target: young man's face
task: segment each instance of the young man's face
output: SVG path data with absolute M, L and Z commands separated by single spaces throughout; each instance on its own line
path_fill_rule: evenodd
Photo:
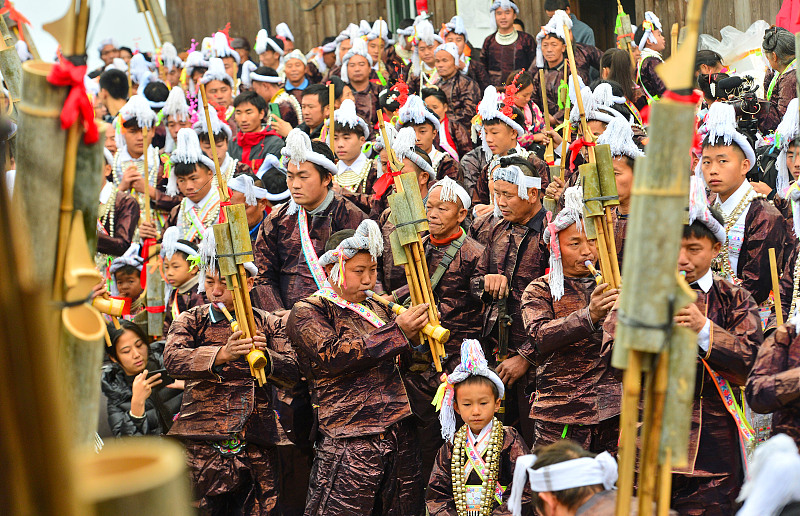
M 517 143 L 517 132 L 505 123 L 502 122 L 490 125 L 484 125 L 485 129 L 486 143 L 494 155 L 505 155 L 511 149 L 515 148 Z
M 329 70 L 330 69 L 336 64 L 336 55 L 335 51 L 333 52 L 327 52 L 322 54 L 323 61 Z
M 554 67 L 560 64 L 564 57 L 564 52 L 566 51 L 566 47 L 565 43 L 555 36 L 549 35 L 543 38 L 541 45 L 542 55 L 549 66 Z
M 193 172 L 185 176 L 176 176 L 176 180 L 179 192 L 193 202 L 196 203 L 205 198 L 211 188 L 211 182 L 215 173 L 202 165 L 196 164 Z
M 217 155 L 220 164 L 221 166 L 228 150 L 228 142 L 224 134 L 221 133 L 214 136 Z M 213 159 L 210 139 L 200 139 L 200 145 L 201 149 L 208 157 Z
M 447 109 L 447 105 L 443 103 L 437 98 L 434 96 L 428 96 L 424 101 L 427 107 L 436 114 L 437 117 L 440 121 L 443 120 L 446 115 Z
M 586 122 L 589 129 L 596 138 L 603 134 L 607 126 L 607 123 L 597 120 L 591 120 Z
M 199 82 L 202 78 L 206 70 L 205 68 L 195 68 L 194 70 L 193 68 L 191 75 L 191 79 L 194 84 L 198 84 Z
M 348 62 L 347 72 L 351 83 L 360 84 L 369 81 L 370 68 L 369 61 L 364 57 L 360 55 L 353 55 Z
M 298 205 L 312 209 L 319 205 L 326 198 L 328 191 L 328 186 L 332 180 L 330 175 L 325 175 L 324 180 L 317 168 L 311 163 L 306 161 L 296 165 L 290 161 L 288 165 L 287 176 L 287 186 L 293 199 Z
M 262 66 L 266 66 L 275 69 L 277 69 L 280 63 L 280 54 L 279 54 L 270 48 L 267 48 L 267 50 L 259 55 L 259 61 Z
M 167 83 L 172 87 L 178 86 L 180 82 L 181 69 L 177 67 L 173 67 L 171 70 L 167 71 L 166 76 Z
M 238 65 L 234 57 L 227 56 L 222 58 L 226 74 L 230 77 L 235 81 L 237 77 L 238 71 Z
M 341 62 L 350 50 L 352 47 L 352 43 L 349 38 L 342 41 L 339 46 L 339 61 Z
M 298 86 L 302 83 L 305 76 L 306 66 L 303 62 L 298 59 L 291 59 L 284 64 L 284 72 L 287 80 L 293 84 Z
M 245 133 L 255 132 L 261 130 L 262 125 L 262 121 L 265 115 L 264 111 L 257 108 L 248 102 L 241 102 L 234 110 L 234 118 L 239 128 L 239 130 Z
M 323 123 L 326 115 L 324 107 L 321 104 L 319 100 L 319 96 L 314 94 L 310 94 L 308 95 L 304 95 L 301 102 L 301 106 L 303 117 L 303 121 L 312 129 L 314 129 Z
M 632 190 L 633 178 L 633 170 L 628 163 L 628 159 L 624 156 L 613 157 L 613 166 L 618 195 L 620 203 L 624 204 L 628 204 Z
M 419 56 L 422 62 L 423 62 L 430 67 L 434 67 L 435 63 L 434 55 L 436 46 L 436 41 L 434 44 L 430 45 L 423 41 L 419 41 L 418 46 Z
M 503 219 L 510 222 L 519 224 L 527 222 L 538 210 L 539 202 L 539 193 L 537 189 L 532 188 L 528 190 L 528 199 L 526 200 L 519 197 L 517 185 L 503 180 L 494 181 L 493 187 L 494 193 L 494 199 L 501 212 Z
M 115 280 L 117 288 L 121 296 L 124 297 L 129 298 L 135 301 L 142 294 L 143 290 L 141 286 L 141 281 L 139 273 L 129 274 L 121 272 L 117 272 L 115 275 Z
M 512 29 L 515 18 L 516 20 L 516 15 L 515 11 L 511 8 L 499 8 L 494 12 L 496 24 L 499 30 L 508 30 Z
M 491 422 L 495 414 L 500 407 L 501 399 L 495 396 L 494 391 L 490 386 L 483 382 L 457 386 L 455 396 L 454 411 L 459 414 L 464 421 L 469 427 L 473 434 L 477 435 Z
M 245 206 L 246 215 L 249 229 L 252 229 L 262 221 L 264 216 L 264 212 L 267 206 L 267 202 L 266 199 L 257 199 L 257 203 L 254 205 L 247 204 L 244 193 L 233 190 L 231 192 L 231 204 L 244 204 Z
M 105 130 L 105 134 L 104 147 L 110 151 L 113 155 L 118 150 L 117 147 L 115 135 L 115 129 L 114 124 L 108 123 L 110 124 L 106 124 Z
M 432 237 L 439 239 L 443 239 L 455 234 L 459 226 L 465 219 L 467 215 L 467 210 L 463 208 L 460 199 L 455 202 L 441 200 L 440 195 L 442 190 L 441 186 L 437 186 L 429 192 L 426 203 L 426 210 L 428 218 L 429 227 L 429 231 Z
M 574 223 L 558 233 L 559 244 L 562 256 L 562 260 L 564 275 L 570 277 L 583 277 L 589 274 L 589 269 L 584 265 L 587 260 L 595 263 L 597 256 L 595 241 L 588 241 L 585 233 L 578 230 Z
M 137 158 L 143 155 L 144 151 L 144 138 L 141 127 L 136 126 L 131 128 L 122 127 L 122 133 L 126 143 L 128 152 L 132 158 Z M 148 141 L 151 141 L 155 132 L 154 128 L 150 128 L 148 131 Z
M 366 291 L 374 288 L 376 282 L 377 272 L 377 262 L 373 261 L 371 255 L 367 252 L 358 252 L 351 258 L 344 262 L 344 270 L 340 272 L 344 277 L 343 285 L 339 286 L 334 283 L 333 287 L 342 298 L 352 303 L 361 303 L 367 298 Z M 331 265 L 325 268 L 328 275 L 333 266 Z
M 206 86 L 206 91 L 209 101 L 216 103 L 224 108 L 228 108 L 233 103 L 233 91 L 230 85 L 226 82 L 215 80 L 211 80 Z
M 196 268 L 191 266 L 185 257 L 180 252 L 175 252 L 171 259 L 167 260 L 166 257 L 163 261 L 164 276 L 168 283 L 174 288 L 178 288 L 195 276 L 198 272 Z
M 240 58 L 240 63 L 243 63 L 249 59 L 249 50 L 246 48 L 236 48 L 235 51 L 239 54 Z
M 135 376 L 142 372 L 146 367 L 148 357 L 149 349 L 148 345 L 133 331 L 125 329 L 114 344 L 116 349 L 116 358 L 112 357 L 112 360 L 120 365 L 127 376 Z
M 218 269 L 207 270 L 205 277 L 205 285 L 206 296 L 211 303 L 215 305 L 221 302 L 230 313 L 235 314 L 235 308 L 232 293 L 227 287 L 225 277 L 220 277 Z M 252 289 L 254 282 L 254 278 L 248 277 L 246 283 L 248 292 Z
M 438 135 L 438 133 L 430 123 L 421 124 L 413 126 L 416 134 L 416 144 L 426 152 L 430 154 L 433 147 L 433 144 Z
M 787 169 L 795 181 L 800 177 L 800 141 L 795 140 L 788 146 L 786 154 L 786 163 Z
M 649 37 L 646 45 L 647 47 L 659 52 L 663 51 L 666 47 L 666 43 L 664 35 L 661 31 L 656 29 L 651 33 L 657 41 L 654 45 L 651 41 L 650 43 Z
M 107 44 L 102 47 L 100 54 L 100 56 L 106 66 L 112 63 L 114 58 L 119 57 L 119 52 L 112 44 Z
M 445 42 L 451 42 L 455 43 L 459 51 L 459 54 L 462 55 L 464 54 L 464 50 L 466 46 L 466 41 L 463 35 L 454 33 L 455 32 L 450 32 L 444 37 Z
M 685 280 L 690 283 L 698 280 L 704 276 L 709 269 L 714 258 L 719 255 L 721 248 L 721 244 L 717 241 L 705 237 L 699 238 L 694 236 L 690 236 L 682 239 L 678 263 L 679 270 L 686 273 Z
M 735 192 L 746 179 L 746 175 L 750 168 L 750 161 L 744 157 L 744 154 L 738 146 L 732 145 L 705 146 L 702 152 L 701 167 L 705 180 L 711 191 L 718 194 L 723 202 Z
M 361 152 L 365 139 L 363 134 L 340 131 L 334 131 L 334 145 L 336 153 L 338 159 L 342 160 L 345 164 L 350 165 L 357 159 Z
M 372 57 L 374 63 L 377 63 L 380 59 L 383 48 L 383 40 L 379 38 L 374 39 L 369 41 L 367 46 L 369 55 Z
M 457 68 L 455 60 L 449 52 L 441 50 L 435 53 L 435 58 L 434 63 L 439 76 L 443 78 L 448 78 L 452 76 L 457 72 Z
M 175 115 L 170 115 L 167 120 L 167 128 L 173 141 L 177 141 L 177 134 L 179 130 L 183 128 L 187 128 L 192 129 L 192 124 L 190 119 L 188 116 L 184 121 Z

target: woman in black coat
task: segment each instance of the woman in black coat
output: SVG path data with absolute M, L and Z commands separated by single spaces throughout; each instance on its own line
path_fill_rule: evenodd
M 168 379 L 169 385 L 163 386 L 162 373 L 153 374 L 154 371 L 163 370 L 163 341 L 156 342 L 148 346 L 148 338 L 139 326 L 129 321 L 121 321 L 121 329 L 108 326 L 112 345 L 106 348 L 112 363 L 103 367 L 101 382 L 102 391 L 107 398 L 108 423 L 115 437 L 167 434 L 173 420 L 180 408 L 184 382 Z

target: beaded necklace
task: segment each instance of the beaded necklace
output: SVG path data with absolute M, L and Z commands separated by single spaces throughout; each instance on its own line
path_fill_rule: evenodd
M 496 494 L 495 489 L 499 476 L 500 459 L 503 443 L 503 424 L 493 417 L 490 440 L 485 452 L 485 470 L 483 474 L 476 469 L 475 470 L 482 479 L 479 496 L 480 504 L 479 509 L 468 508 L 467 497 L 468 488 L 467 484 L 468 480 L 465 476 L 465 467 L 470 458 L 468 454 L 467 437 L 468 425 L 463 425 L 455 435 L 453 451 L 451 462 L 451 475 L 453 494 L 458 516 L 486 516 L 491 515 Z
M 357 193 L 357 190 L 361 190 L 361 193 L 365 193 L 366 189 L 366 179 L 374 160 L 366 160 L 365 164 L 359 172 L 349 169 L 339 173 L 335 176 L 334 180 L 340 187 L 345 188 L 353 193 Z
M 797 302 L 800 297 L 800 258 L 795 263 L 793 274 L 793 286 L 791 308 L 790 306 L 789 314 L 793 315 L 797 307 Z
M 761 198 L 766 198 L 765 195 L 756 193 L 751 186 L 745 195 L 733 210 L 729 216 L 724 216 L 725 224 L 726 240 L 719 255 L 712 261 L 712 267 L 715 271 L 720 272 L 731 281 L 736 282 L 737 278 L 730 261 L 730 250 L 728 234 L 746 208 L 755 200 Z

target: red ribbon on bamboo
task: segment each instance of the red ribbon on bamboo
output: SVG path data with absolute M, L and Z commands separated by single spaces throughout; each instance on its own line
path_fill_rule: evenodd
M 51 70 L 47 77 L 47 81 L 55 86 L 69 86 L 70 90 L 61 112 L 60 117 L 62 129 L 69 129 L 80 117 L 84 132 L 84 143 L 88 145 L 96 143 L 99 138 L 98 130 L 94 120 L 94 110 L 83 82 L 87 67 L 86 65 L 76 66 L 62 57 L 59 61 Z
M 583 137 L 578 138 L 569 145 L 570 157 L 569 163 L 570 167 L 570 170 L 574 170 L 574 162 L 577 155 L 583 147 L 593 147 L 596 145 L 595 142 L 587 142 Z
M 9 0 L 5 0 L 4 6 L 0 10 L 0 15 L 8 14 L 10 19 L 16 23 L 18 28 L 18 36 L 21 41 L 25 42 L 24 32 L 22 29 L 22 25 L 31 25 L 30 21 L 21 13 L 17 10 Z

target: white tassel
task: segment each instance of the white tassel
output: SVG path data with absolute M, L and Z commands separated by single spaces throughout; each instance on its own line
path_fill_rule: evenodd
M 725 145 L 730 145 L 737 130 L 735 109 L 732 105 L 720 102 L 715 102 L 710 106 L 705 127 L 708 129 L 707 140 L 713 144 L 717 144 L 720 139 L 723 140 Z
M 280 22 L 276 27 L 275 33 L 278 36 L 291 41 L 294 42 L 294 37 L 291 31 L 288 26 L 285 22 Z
M 556 301 L 560 300 L 564 293 L 564 279 L 563 266 L 561 257 L 555 258 L 553 254 L 550 255 L 550 270 L 548 278 L 551 294 Z M 558 236 L 556 235 L 552 237 L 557 242 Z
M 285 141 L 285 146 L 282 152 L 283 155 L 288 157 L 291 163 L 295 165 L 299 165 L 299 163 L 306 161 L 306 153 L 311 150 L 311 141 L 309 136 L 303 131 L 295 129 L 288 134 Z
M 797 447 L 792 439 L 785 434 L 778 434 L 756 448 L 749 473 L 749 478 L 742 487 L 737 501 L 746 501 L 737 516 L 770 516 L 779 514 L 785 505 L 795 501 L 800 501 L 800 458 Z
M 416 131 L 411 127 L 405 127 L 399 130 L 392 143 L 392 146 L 398 158 L 401 159 L 410 157 L 410 154 L 414 153 L 414 148 L 416 144 Z
M 249 60 L 242 64 L 241 71 L 241 78 L 242 84 L 248 88 L 252 88 L 252 82 L 251 73 L 255 71 L 257 68 L 256 64 Z
M 425 115 L 429 113 L 421 97 L 414 94 L 408 96 L 406 103 L 399 109 L 398 114 L 400 121 L 404 124 L 411 123 L 417 125 L 425 123 L 429 116 Z M 435 125 L 438 126 L 438 119 Z
M 597 106 L 612 107 L 616 104 L 625 104 L 625 98 L 616 96 L 613 95 L 613 90 L 610 84 L 606 83 L 601 83 L 595 87 L 593 94 Z
M 154 124 L 156 120 L 156 116 L 146 99 L 141 95 L 136 94 L 132 96 L 119 112 L 119 116 L 121 116 L 124 123 L 132 119 L 136 118 L 139 127 L 151 128 Z
M 299 206 L 296 202 L 293 197 L 289 200 L 289 201 L 287 209 L 287 214 L 289 215 L 293 215 L 297 213 L 299 208 Z
M 262 28 L 258 31 L 255 42 L 254 49 L 257 54 L 264 53 L 267 49 L 267 40 L 268 36 L 266 30 Z
M 204 155 L 200 146 L 198 136 L 196 132 L 187 128 L 183 128 L 178 131 L 176 148 L 170 156 L 170 160 L 174 163 L 180 163 L 189 164 L 199 162 Z
M 165 116 L 176 116 L 181 121 L 185 121 L 189 120 L 189 107 L 186 101 L 185 93 L 183 91 L 180 87 L 175 87 L 171 89 L 162 111 Z
M 339 262 L 335 261 L 330 273 L 329 278 L 331 282 L 341 287 L 343 281 L 343 277 Z
M 624 156 L 629 156 L 632 160 L 645 155 L 635 144 L 633 140 L 633 132 L 630 123 L 619 117 L 614 117 L 608 124 L 604 132 L 598 137 L 597 142 L 598 145 L 608 144 L 613 157 Z
M 179 231 L 177 226 L 171 226 L 165 230 L 162 238 L 161 251 L 161 255 L 167 258 L 167 260 L 171 259 L 176 249 L 176 246 L 180 237 Z
M 377 223 L 370 219 L 365 219 L 359 226 L 359 230 L 365 231 L 369 243 L 368 246 L 369 251 L 374 261 L 377 261 L 380 257 L 383 251 L 383 237 L 380 228 Z
M 528 482 L 528 469 L 532 468 L 537 459 L 537 455 L 524 455 L 516 458 L 515 467 L 512 480 L 512 487 L 507 504 L 508 509 L 512 512 L 513 516 L 521 516 L 522 512 L 522 495 Z

